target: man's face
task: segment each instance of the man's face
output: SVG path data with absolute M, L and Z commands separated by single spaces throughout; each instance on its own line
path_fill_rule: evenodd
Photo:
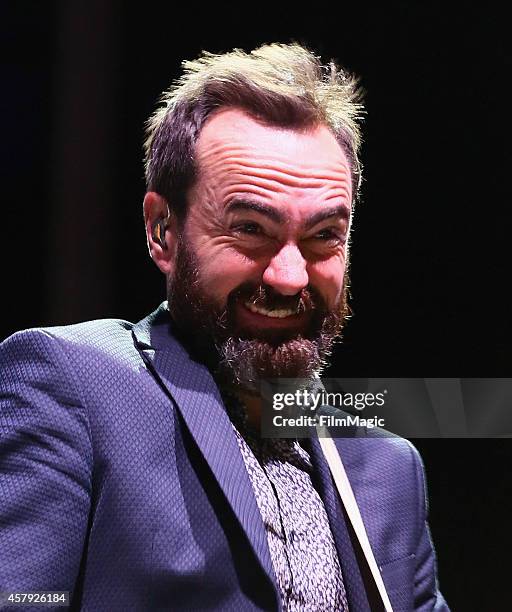
M 196 157 L 199 169 L 198 179 L 188 195 L 189 208 L 177 251 L 174 274 L 169 280 L 169 302 L 171 313 L 181 329 L 192 339 L 198 339 L 206 352 L 209 339 L 220 356 L 222 373 L 246 386 L 258 378 L 268 376 L 308 376 L 320 368 L 341 328 L 345 306 L 344 285 L 352 197 L 350 168 L 345 154 L 329 130 L 323 126 L 301 132 L 264 125 L 239 109 L 224 109 L 211 116 L 203 128 L 196 144 Z

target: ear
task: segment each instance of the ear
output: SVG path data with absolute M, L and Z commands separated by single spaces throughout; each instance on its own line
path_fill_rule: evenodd
M 143 206 L 147 241 L 149 252 L 151 257 L 158 267 L 166 276 L 174 272 L 174 267 L 177 238 L 177 229 L 175 216 L 171 214 L 166 200 L 162 196 L 155 192 L 148 192 L 145 196 Z M 155 229 L 159 221 L 164 221 L 163 232 L 160 232 L 160 238 L 165 243 L 166 249 L 157 239 L 155 235 Z

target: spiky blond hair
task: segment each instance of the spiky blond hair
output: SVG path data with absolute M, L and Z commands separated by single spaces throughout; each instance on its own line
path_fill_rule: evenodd
M 358 155 L 361 141 L 360 121 L 363 111 L 361 92 L 354 77 L 346 73 L 332 61 L 326 66 L 322 65 L 320 58 L 299 44 L 274 44 L 264 45 L 248 53 L 238 49 L 222 54 L 202 53 L 197 60 L 183 62 L 184 73 L 162 95 L 159 107 L 146 123 L 145 166 L 147 189 L 159 193 L 165 197 L 178 216 L 183 216 L 186 210 L 186 192 L 196 176 L 194 146 L 203 125 L 211 112 L 221 107 L 239 107 L 268 124 L 293 129 L 299 129 L 321 124 L 329 127 L 346 153 L 351 166 L 354 197 L 357 197 L 361 180 L 361 166 Z

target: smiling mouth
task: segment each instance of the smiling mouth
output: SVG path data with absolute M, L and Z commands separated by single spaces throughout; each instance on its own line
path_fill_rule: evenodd
M 313 310 L 306 310 L 302 307 L 274 308 L 266 308 L 261 305 L 257 305 L 250 301 L 239 302 L 237 310 L 237 327 L 240 333 L 245 336 L 251 337 L 270 334 L 269 338 L 274 338 L 276 333 L 296 334 L 297 333 L 305 332 L 311 320 Z
M 274 309 L 270 310 L 261 306 L 255 304 L 251 302 L 245 302 L 244 304 L 247 309 L 256 314 L 258 314 L 272 318 L 276 318 L 281 319 L 285 318 L 299 314 L 299 308 L 289 309 Z
M 262 340 L 276 345 L 294 338 L 300 335 L 307 335 L 310 330 L 314 309 L 301 300 L 297 303 L 291 304 L 275 304 L 263 306 L 260 302 L 256 304 L 252 298 L 237 301 L 234 311 L 233 328 L 241 339 Z

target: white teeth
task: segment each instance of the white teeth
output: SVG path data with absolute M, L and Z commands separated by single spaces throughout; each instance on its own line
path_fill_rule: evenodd
M 261 314 L 273 318 L 284 318 L 296 314 L 295 310 L 286 309 L 282 309 L 268 310 L 262 307 L 246 301 L 245 305 L 248 309 L 255 313 Z

